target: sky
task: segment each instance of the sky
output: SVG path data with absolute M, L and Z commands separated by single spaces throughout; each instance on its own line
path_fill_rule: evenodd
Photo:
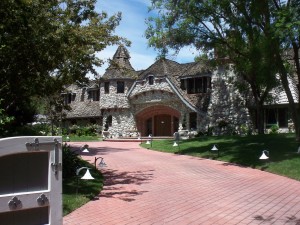
M 115 34 L 126 38 L 131 41 L 131 46 L 127 48 L 130 54 L 131 58 L 130 60 L 131 64 L 135 70 L 139 70 L 146 69 L 154 63 L 156 58 L 158 54 L 153 48 L 148 47 L 148 40 L 146 39 L 144 34 L 147 27 L 145 21 L 150 15 L 148 8 L 151 4 L 151 0 L 98 0 L 96 6 L 97 11 L 105 11 L 110 16 L 118 12 L 122 12 L 122 19 L 119 26 L 116 29 Z M 193 61 L 195 56 L 191 47 L 187 47 L 182 50 L 176 57 L 172 56 L 168 57 L 170 59 L 180 63 L 184 63 Z M 110 46 L 105 49 L 99 53 L 99 58 L 106 60 L 112 58 L 118 46 Z M 97 72 L 101 75 L 103 75 L 108 65 L 106 62 L 101 68 L 97 68 Z

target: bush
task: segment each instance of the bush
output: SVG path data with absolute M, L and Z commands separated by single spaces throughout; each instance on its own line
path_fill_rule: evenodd
M 278 134 L 279 128 L 280 127 L 276 124 L 272 125 L 270 129 L 269 134 Z
M 101 126 L 94 124 L 90 125 L 84 126 L 73 125 L 69 127 L 69 134 L 74 134 L 78 136 L 97 136 L 97 134 L 99 134 L 101 130 Z
M 63 175 L 62 173 L 63 178 L 68 178 L 72 177 L 76 175 L 76 169 L 80 167 L 80 159 L 78 158 L 78 154 L 72 151 L 71 150 L 70 146 L 66 144 L 65 143 L 62 147 L 63 161 Z

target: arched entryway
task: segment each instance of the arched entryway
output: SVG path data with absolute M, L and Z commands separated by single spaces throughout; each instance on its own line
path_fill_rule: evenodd
M 151 134 L 154 136 L 172 136 L 174 132 L 178 131 L 180 112 L 170 107 L 160 105 L 156 106 L 149 107 L 139 112 L 136 116 L 137 128 L 139 132 L 140 132 L 142 136 L 149 136 L 147 135 Z

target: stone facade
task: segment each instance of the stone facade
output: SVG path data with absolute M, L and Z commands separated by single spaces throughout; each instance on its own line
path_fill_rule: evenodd
M 100 124 L 107 137 L 113 138 L 146 136 L 150 135 L 157 136 L 172 136 L 174 132 L 184 130 L 180 133 L 202 133 L 211 132 L 216 135 L 228 133 L 242 133 L 243 128 L 252 129 L 253 125 L 246 104 L 247 90 L 241 95 L 235 86 L 236 77 L 232 69 L 220 66 L 216 68 L 210 68 L 205 61 L 182 64 L 166 59 L 160 59 L 148 68 L 142 71 L 136 71 L 131 67 L 129 53 L 125 47 L 119 46 L 112 60 L 111 64 L 98 82 L 92 82 L 88 85 L 83 87 L 72 85 L 64 95 L 67 103 L 71 106 L 72 110 L 67 113 L 67 121 L 75 120 L 88 122 L 92 120 Z

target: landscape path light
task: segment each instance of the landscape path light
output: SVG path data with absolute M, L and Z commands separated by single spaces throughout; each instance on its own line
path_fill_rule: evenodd
M 213 152 L 217 152 L 217 156 L 219 157 L 219 149 L 215 146 L 217 145 L 213 145 L 213 146 L 211 150 Z
M 264 160 L 268 160 L 269 158 L 269 151 L 265 150 L 264 151 L 263 149 L 262 154 L 259 159 Z
M 174 132 L 174 142 L 173 146 L 175 147 L 178 146 L 179 141 L 180 137 L 179 132 Z
M 78 168 L 76 171 L 77 181 L 76 195 L 77 197 L 79 185 L 79 175 L 80 171 L 86 169 L 86 172 L 80 179 L 87 180 L 91 180 L 95 179 L 90 173 L 90 168 L 86 167 L 80 167 L 82 168 Z
M 264 151 L 263 149 L 262 154 L 259 158 L 260 160 L 265 161 L 268 163 L 266 164 L 268 167 L 269 161 L 269 151 L 265 150 Z
M 97 167 L 97 165 L 96 164 L 98 159 L 102 159 L 101 160 L 99 164 L 98 163 L 99 167 L 105 167 L 108 165 L 104 162 L 104 158 L 102 157 L 95 157 L 94 164 L 96 169 Z
M 85 144 L 85 145 L 81 147 L 81 152 L 88 153 L 89 153 L 89 149 L 88 151 L 89 145 Z

